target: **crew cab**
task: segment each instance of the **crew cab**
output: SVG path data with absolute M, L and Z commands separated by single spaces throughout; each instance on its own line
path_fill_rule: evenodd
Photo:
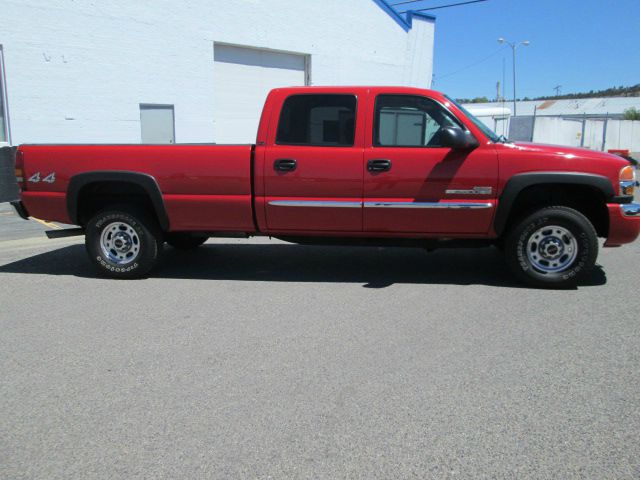
M 509 265 L 520 279 L 537 286 L 564 287 L 573 284 L 595 265 L 600 236 L 608 248 L 635 241 L 640 231 L 640 204 L 632 203 L 637 174 L 628 161 L 614 155 L 582 149 L 511 142 L 498 136 L 448 96 L 432 90 L 398 87 L 300 87 L 275 89 L 267 96 L 254 145 L 20 145 L 16 152 L 16 175 L 22 193 L 14 206 L 24 219 L 30 216 L 79 226 L 56 235 L 85 234 L 89 258 L 102 273 L 117 278 L 146 277 L 156 264 L 165 243 L 180 249 L 196 248 L 210 237 L 247 237 L 262 235 L 304 244 L 397 245 L 427 248 L 494 245 L 504 251 Z

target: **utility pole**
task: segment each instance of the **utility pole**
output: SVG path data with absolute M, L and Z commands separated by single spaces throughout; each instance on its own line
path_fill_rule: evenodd
M 511 47 L 513 56 L 513 93 L 514 91 L 513 98 L 513 108 L 514 106 L 513 116 L 515 117 L 517 113 L 516 110 L 516 103 L 517 99 L 516 92 L 516 49 L 520 46 L 529 46 L 531 42 L 527 41 L 523 41 L 519 43 L 510 42 L 501 37 L 498 39 L 498 43 L 505 44 L 505 43 Z
M 555 91 L 556 96 L 560 96 L 561 90 L 562 85 L 558 85 L 553 88 Z
M 501 99 L 501 84 L 499 80 L 496 85 L 496 100 L 498 103 Z

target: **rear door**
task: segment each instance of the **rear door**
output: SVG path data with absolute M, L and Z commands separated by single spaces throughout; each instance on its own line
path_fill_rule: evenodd
M 265 151 L 264 180 L 266 222 L 269 231 L 300 232 L 362 232 L 363 142 L 365 101 L 355 93 L 293 93 L 287 96 L 284 91 L 274 111 L 279 112 L 277 120 L 273 119 Z
M 464 124 L 453 115 L 440 101 L 421 95 L 401 95 L 379 93 L 369 105 L 369 115 L 374 121 L 367 140 L 364 167 L 364 232 L 434 234 L 485 234 L 489 229 L 494 210 L 498 171 L 497 155 L 493 146 L 485 144 L 471 150 L 456 150 L 443 146 L 440 141 L 440 129 L 446 127 L 465 128 Z

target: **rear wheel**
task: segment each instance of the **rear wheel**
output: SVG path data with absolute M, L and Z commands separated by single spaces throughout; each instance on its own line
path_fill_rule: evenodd
M 166 235 L 166 242 L 174 248 L 181 250 L 191 250 L 195 249 L 206 242 L 209 238 L 205 236 L 195 236 L 185 233 L 171 233 Z
M 113 278 L 139 278 L 145 276 L 155 265 L 161 251 L 162 243 L 159 229 L 153 220 L 143 212 L 125 207 L 116 207 L 100 212 L 92 217 L 87 224 L 85 241 L 87 251 L 91 260 L 97 267 L 99 271 Z
M 597 235 L 593 226 L 587 218 L 579 212 L 567 207 L 548 207 L 534 212 L 513 227 L 507 236 L 505 244 L 505 253 L 508 265 L 520 279 L 533 286 L 552 288 L 563 288 L 575 285 L 577 281 L 590 272 L 595 264 L 598 251 Z

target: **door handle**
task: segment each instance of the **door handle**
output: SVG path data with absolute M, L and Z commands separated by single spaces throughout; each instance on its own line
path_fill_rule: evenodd
M 294 159 L 277 159 L 274 163 L 274 169 L 277 171 L 283 171 L 281 172 L 290 171 L 294 171 L 297 166 L 297 161 Z
M 391 170 L 392 163 L 390 160 L 384 159 L 372 159 L 367 162 L 367 170 L 370 172 L 383 172 Z

